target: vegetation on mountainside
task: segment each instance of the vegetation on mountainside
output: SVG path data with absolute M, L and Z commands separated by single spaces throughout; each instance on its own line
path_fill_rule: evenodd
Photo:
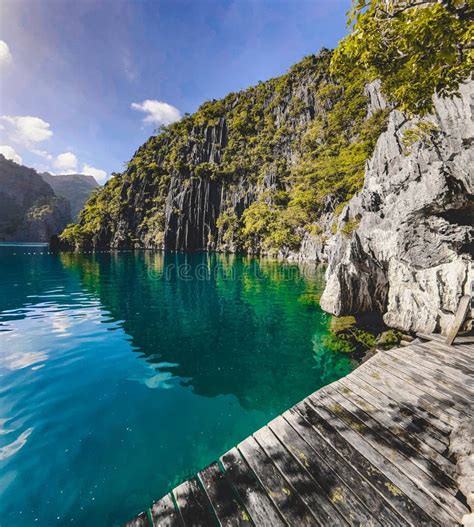
M 170 188 L 178 180 L 180 189 L 185 189 L 195 180 L 206 179 L 218 181 L 230 191 L 243 181 L 255 190 L 256 199 L 240 214 L 228 202 L 217 221 L 221 242 L 235 250 L 274 252 L 297 249 L 305 232 L 323 233 L 318 223 L 322 213 L 333 212 L 336 218 L 344 205 L 362 187 L 365 164 L 386 124 L 389 109 L 377 111 L 368 116 L 368 98 L 365 88 L 370 81 L 379 78 L 384 92 L 393 105 L 412 114 L 424 115 L 432 108 L 432 94 L 448 95 L 456 92 L 459 82 L 467 78 L 472 70 L 472 3 L 464 0 L 426 1 L 354 0 L 350 18 L 352 33 L 342 41 L 334 53 L 324 49 L 318 56 L 310 56 L 291 68 L 287 74 L 218 100 L 206 102 L 196 112 L 167 127 L 147 141 L 135 154 L 123 175 L 116 175 L 99 191 L 94 193 L 81 213 L 79 223 L 68 227 L 61 236 L 62 240 L 76 247 L 91 244 L 98 238 L 109 240 L 126 214 L 137 220 L 121 242 L 130 245 L 158 246 L 163 243 L 165 226 L 165 200 Z M 423 120 L 407 133 L 405 148 L 434 132 Z M 342 233 L 350 237 L 358 222 L 342 226 Z M 212 154 L 208 152 L 210 133 Z
M 353 24 L 352 33 L 341 41 L 335 52 L 331 66 L 332 72 L 337 75 L 352 71 L 355 64 L 366 71 L 368 80 L 381 79 L 383 93 L 402 110 L 412 115 L 423 115 L 431 112 L 433 95 L 448 96 L 456 94 L 460 83 L 472 74 L 474 61 L 474 3 L 470 0 L 422 0 L 354 0 L 348 23 Z

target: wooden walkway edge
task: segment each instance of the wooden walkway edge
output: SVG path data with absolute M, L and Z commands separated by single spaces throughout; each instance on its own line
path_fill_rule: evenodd
M 459 525 L 463 516 L 470 512 L 456 482 L 456 463 L 449 455 L 450 434 L 455 426 L 472 418 L 472 398 L 474 386 L 474 337 L 458 337 L 451 347 L 435 336 L 421 335 L 426 341 L 416 339 L 409 345 L 388 351 L 380 351 L 344 378 L 317 391 L 253 434 L 191 479 L 183 483 L 128 523 L 125 527 L 290 526 L 419 526 L 444 526 Z

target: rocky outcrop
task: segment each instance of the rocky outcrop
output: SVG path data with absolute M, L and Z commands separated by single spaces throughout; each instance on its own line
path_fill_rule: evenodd
M 462 525 L 466 527 L 472 527 L 474 524 L 474 454 L 472 437 L 474 433 L 474 426 L 471 420 L 466 420 L 457 424 L 453 429 L 450 435 L 449 453 L 456 463 L 456 479 L 460 490 L 465 497 L 467 504 L 471 510 L 471 514 L 466 514 L 462 519 Z
M 409 120 L 397 110 L 390 114 L 387 131 L 381 135 L 366 169 L 364 188 L 350 202 L 340 216 L 338 233 L 329 240 L 324 256 L 328 260 L 327 283 L 321 302 L 323 309 L 337 315 L 375 311 L 382 313 L 387 325 L 409 331 L 445 331 L 451 322 L 460 297 L 470 291 L 469 272 L 473 254 L 474 218 L 474 81 L 461 86 L 460 96 L 452 99 L 435 99 L 435 113 L 424 120 L 425 124 Z M 380 96 L 376 89 L 369 93 L 379 106 Z M 417 139 L 408 145 L 410 137 Z
M 86 203 L 87 213 L 61 235 L 59 242 L 69 249 L 140 248 L 192 251 L 273 252 L 282 257 L 328 263 L 327 286 L 320 302 L 324 309 L 337 315 L 372 313 L 382 314 L 387 325 L 409 331 L 445 331 L 461 297 L 469 288 L 468 271 L 473 252 L 473 129 L 472 112 L 473 82 L 462 85 L 460 97 L 435 101 L 435 114 L 422 121 L 411 121 L 385 103 L 377 81 L 363 88 L 365 83 L 337 84 L 328 72 L 331 51 L 323 50 L 319 55 L 307 57 L 283 76 L 201 106 L 197 112 L 160 131 L 137 150 L 123 173 L 115 175 Z M 362 164 L 369 157 L 364 175 Z
M 30 208 L 26 212 L 22 220 L 14 234 L 9 239 L 14 241 L 43 242 L 49 242 L 52 237 L 62 230 L 65 226 L 71 222 L 71 211 L 68 201 L 64 198 L 56 196 L 46 198 L 38 198 Z
M 49 242 L 51 237 L 60 233 L 66 225 L 77 219 L 77 215 L 94 189 L 99 186 L 95 179 L 91 176 L 79 174 L 65 175 L 38 174 L 35 170 L 8 160 L 0 153 L 0 240 L 29 241 Z
M 267 190 L 283 188 L 291 166 L 298 157 L 301 150 L 301 139 L 317 114 L 323 110 L 316 94 L 321 83 L 327 76 L 327 65 L 330 55 L 329 50 L 323 50 L 316 56 L 310 56 L 281 78 L 272 79 L 242 92 L 231 94 L 223 100 L 204 104 L 197 113 L 205 114 L 202 125 L 197 118 L 184 118 L 172 133 L 152 137 L 136 152 L 126 171 L 104 187 L 106 194 L 115 183 L 120 188 L 115 196 L 103 200 L 109 203 L 119 194 L 120 200 L 112 217 L 100 218 L 101 229 L 85 242 L 92 248 L 116 247 L 129 247 L 195 251 L 209 250 L 220 251 L 242 251 L 238 236 L 233 235 L 228 223 L 219 223 L 218 218 L 229 217 L 230 222 L 240 220 L 243 212 Z M 206 115 L 206 105 L 217 105 L 217 115 Z
M 45 182 L 35 170 L 19 165 L 0 154 L 0 240 L 7 241 L 34 241 L 49 242 L 52 235 L 57 234 L 71 221 L 70 206 L 66 199 L 55 195 L 52 188 Z

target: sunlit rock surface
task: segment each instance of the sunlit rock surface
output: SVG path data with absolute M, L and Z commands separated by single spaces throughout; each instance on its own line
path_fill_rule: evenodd
M 445 331 L 451 322 L 461 295 L 469 291 L 469 268 L 473 253 L 474 123 L 473 118 L 474 82 L 461 86 L 460 97 L 451 99 L 436 99 L 434 115 L 426 118 L 436 126 L 434 137 L 419 141 L 407 147 L 403 143 L 403 133 L 415 125 L 398 111 L 391 112 L 387 131 L 380 136 L 374 153 L 367 165 L 364 187 L 360 193 L 352 199 L 341 215 L 339 225 L 354 225 L 354 230 L 348 234 L 339 233 L 330 239 L 324 256 L 328 259 L 327 285 L 321 300 L 322 308 L 337 315 L 371 311 L 380 311 L 388 325 L 405 330 Z M 376 101 L 381 104 L 377 94 Z

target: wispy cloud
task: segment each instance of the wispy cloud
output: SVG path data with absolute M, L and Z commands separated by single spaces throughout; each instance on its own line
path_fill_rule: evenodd
M 130 108 L 148 114 L 144 117 L 143 122 L 159 125 L 167 125 L 177 121 L 181 118 L 180 111 L 175 107 L 167 103 L 161 101 L 148 99 L 140 103 L 132 103 Z
M 53 157 L 51 154 L 44 150 L 35 149 L 31 149 L 31 152 L 38 156 L 50 161 L 54 158 Z
M 138 76 L 138 73 L 136 65 L 133 59 L 132 55 L 129 50 L 125 50 L 122 55 L 121 59 L 123 70 L 127 79 L 131 82 L 136 80 Z
M 13 60 L 13 58 L 8 45 L 5 41 L 1 40 L 0 41 L 0 66 L 2 66 L 10 64 Z

